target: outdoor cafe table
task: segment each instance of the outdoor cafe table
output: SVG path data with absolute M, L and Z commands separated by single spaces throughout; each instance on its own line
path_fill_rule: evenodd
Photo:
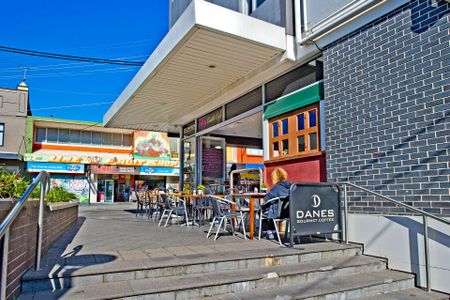
M 255 209 L 255 201 L 260 201 L 264 198 L 266 194 L 264 193 L 246 193 L 242 194 L 232 194 L 233 199 L 240 198 L 249 199 L 249 239 L 253 239 L 254 235 Z

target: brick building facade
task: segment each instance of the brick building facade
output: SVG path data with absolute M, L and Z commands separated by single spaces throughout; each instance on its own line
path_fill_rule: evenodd
M 450 5 L 445 1 L 413 1 L 330 45 L 323 51 L 325 80 L 326 136 L 327 174 L 329 181 L 349 181 L 438 215 L 450 216 L 450 82 L 449 77 Z M 396 213 L 404 210 L 389 203 L 374 201 L 365 201 L 364 197 L 353 197 L 349 204 L 351 211 L 369 213 L 373 212 Z

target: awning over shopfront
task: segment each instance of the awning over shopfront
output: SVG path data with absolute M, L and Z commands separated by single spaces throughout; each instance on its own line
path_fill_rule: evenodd
M 323 84 L 322 80 L 292 93 L 284 96 L 278 99 L 274 102 L 266 106 L 264 113 L 264 119 L 269 119 L 308 105 L 322 100 L 324 96 Z
M 274 25 L 204 1 L 193 1 L 133 79 L 104 116 L 104 126 L 160 131 L 179 132 L 176 126 L 194 119 L 193 113 L 202 107 L 216 95 L 240 79 L 255 71 L 284 53 L 286 49 L 286 37 L 285 28 Z

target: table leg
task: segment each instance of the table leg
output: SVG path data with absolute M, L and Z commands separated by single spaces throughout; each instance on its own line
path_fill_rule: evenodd
M 254 235 L 254 223 L 255 219 L 254 208 L 254 200 L 256 200 L 252 198 L 249 202 L 249 238 L 252 239 L 253 239 Z

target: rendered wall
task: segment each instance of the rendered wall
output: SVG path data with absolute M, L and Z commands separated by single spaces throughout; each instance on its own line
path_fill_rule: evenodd
M 421 286 L 426 286 L 425 269 L 425 260 L 424 251 L 422 217 L 386 216 L 351 214 L 349 216 L 349 239 L 350 241 L 364 244 L 364 254 L 387 257 L 389 268 L 415 273 L 417 276 L 417 284 Z M 450 293 L 449 279 L 450 275 L 450 226 L 429 219 L 429 237 L 431 276 L 432 289 Z

